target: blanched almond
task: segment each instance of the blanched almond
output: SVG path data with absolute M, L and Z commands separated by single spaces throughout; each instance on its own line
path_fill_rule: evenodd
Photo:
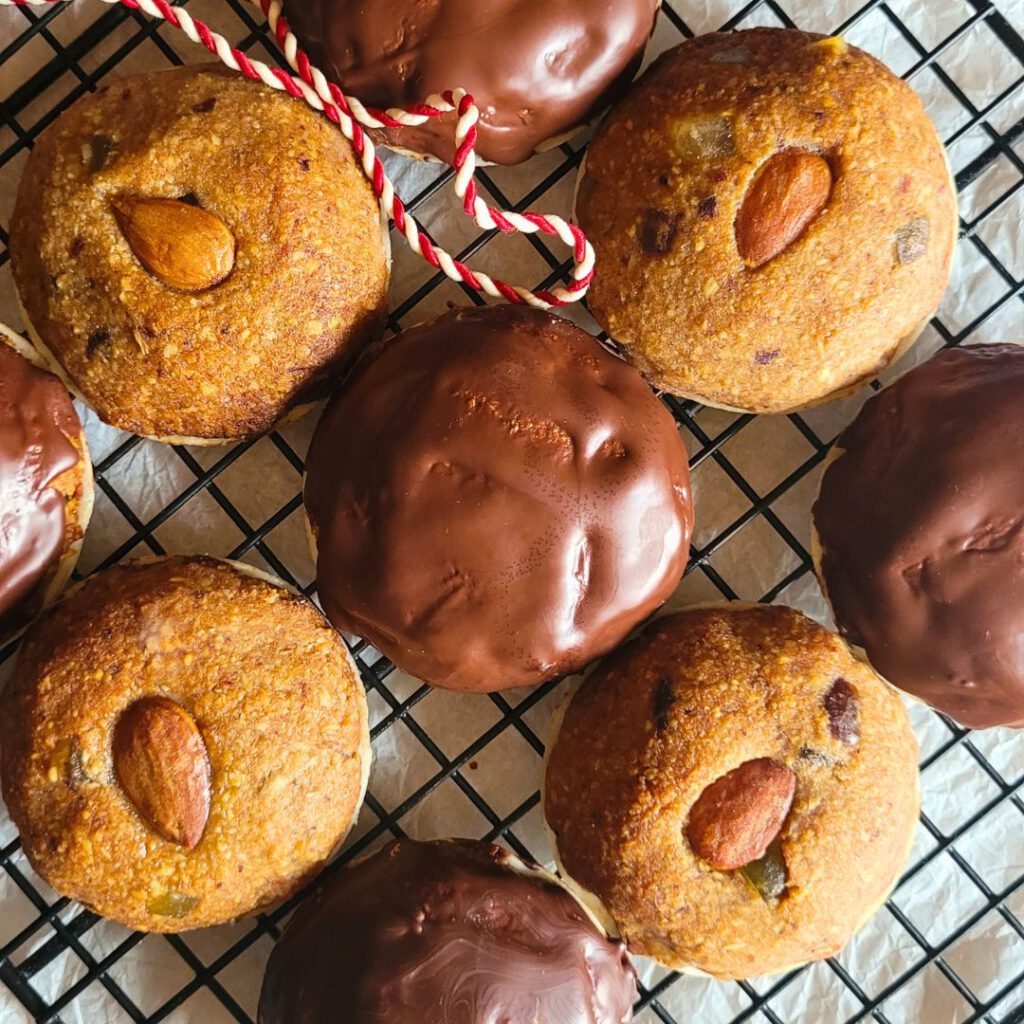
M 736 243 L 740 256 L 747 265 L 756 268 L 773 259 L 795 242 L 827 204 L 832 188 L 832 173 L 828 162 L 821 156 L 804 151 L 791 149 L 779 152 L 766 161 L 757 172 L 750 186 L 735 222 Z
M 210 806 L 210 766 L 207 748 L 195 721 L 185 709 L 170 699 L 155 696 L 140 699 L 125 710 L 115 726 L 112 751 L 114 767 L 119 783 L 140 816 L 152 830 L 165 839 L 191 849 L 200 841 L 208 819 Z
M 209 289 L 225 280 L 233 268 L 235 257 L 235 237 L 221 219 L 201 207 L 175 199 L 120 196 L 112 201 L 113 212 L 120 228 L 132 251 L 142 265 L 164 284 L 180 290 L 192 292 Z
M 790 769 L 768 758 L 760 758 L 746 762 L 719 778 L 705 789 L 691 809 L 686 828 L 686 835 L 695 853 L 718 870 L 736 870 L 762 857 L 781 829 L 794 799 L 796 778 Z

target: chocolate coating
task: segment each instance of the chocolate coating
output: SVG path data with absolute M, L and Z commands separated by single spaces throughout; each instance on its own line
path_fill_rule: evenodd
M 673 419 L 632 368 L 603 349 L 591 336 L 567 320 L 537 310 L 506 306 L 456 310 L 384 342 L 331 402 L 318 425 L 308 456 L 305 502 L 318 550 L 317 583 L 324 610 L 338 628 L 364 636 L 402 668 L 434 685 L 479 692 L 535 683 L 580 669 L 609 650 L 674 591 L 685 565 L 693 520 L 687 456 Z
M 486 843 L 466 841 L 418 842 L 399 840 L 337 876 L 299 908 L 269 959 L 259 1005 L 259 1024 L 476 1024 L 624 1024 L 632 1019 L 631 1007 L 636 995 L 635 975 L 622 945 L 606 938 L 567 892 L 552 883 L 511 869 L 505 851 Z
M 483 159 L 502 164 L 521 163 L 541 144 L 584 122 L 624 89 L 635 73 L 654 22 L 660 0 L 396 0 L 288 0 L 283 8 L 298 39 L 315 64 L 365 103 L 381 107 L 404 106 L 424 101 L 432 94 L 461 87 L 472 93 L 480 108 L 478 152 Z M 384 132 L 389 143 L 451 161 L 454 151 L 454 117 L 447 116 L 419 126 Z
M 1024 349 L 1011 345 L 985 345 L 944 350 L 870 400 L 837 442 L 842 453 L 827 468 L 813 514 L 822 553 L 821 572 L 840 630 L 854 643 L 863 647 L 873 666 L 891 682 L 967 726 L 1024 725 L 1024 373 Z
M 29 361 L 0 340 L 0 636 L 23 624 L 25 603 L 31 599 L 49 569 L 59 560 L 65 546 L 65 498 L 51 486 L 55 479 L 78 464 L 80 454 L 67 438 L 79 436 L 81 427 L 67 391 L 57 377 L 33 366 Z

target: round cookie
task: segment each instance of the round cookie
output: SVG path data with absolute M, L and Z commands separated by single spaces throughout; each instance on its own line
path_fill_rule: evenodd
M 311 879 L 345 837 L 362 803 L 371 759 L 364 691 L 342 641 L 310 603 L 246 566 L 203 557 L 173 557 L 120 565 L 90 578 L 35 623 L 20 653 L 12 682 L 0 699 L 0 766 L 4 798 L 33 868 L 53 887 L 101 914 L 138 930 L 172 932 L 222 923 L 287 898 Z
M 918 813 L 917 744 L 898 695 L 852 655 L 838 637 L 788 607 L 725 605 L 693 609 L 657 620 L 643 634 L 595 669 L 566 708 L 546 768 L 544 806 L 563 871 L 591 900 L 601 901 L 633 953 L 652 956 L 666 966 L 735 979 L 776 972 L 834 954 L 883 902 L 908 858 Z
M 27 342 L 0 324 L 0 643 L 27 623 L 38 611 L 55 600 L 71 575 L 77 561 L 92 510 L 94 496 L 92 470 L 84 431 L 64 384 L 45 369 L 45 365 Z
M 693 522 L 687 454 L 671 416 L 634 370 L 602 348 L 593 337 L 565 319 L 526 307 L 498 306 L 455 310 L 385 342 L 356 371 L 323 414 L 309 450 L 304 498 L 316 554 L 318 595 L 329 618 L 341 629 L 365 637 L 404 670 L 436 686 L 481 692 L 532 684 L 573 672 L 609 650 L 675 590 L 685 565 Z
M 332 382 L 383 327 L 390 255 L 377 202 L 344 137 L 303 103 L 217 67 L 201 66 L 151 73 L 107 84 L 74 105 L 40 136 L 25 166 L 9 233 L 12 270 L 31 336 L 52 367 L 107 423 L 141 435 L 178 443 L 215 443 L 260 434 L 325 393 Z
M 636 73 L 661 0 L 435 0 L 429 4 L 411 0 L 285 0 L 284 12 L 312 63 L 362 102 L 379 107 L 409 107 L 447 90 L 462 88 L 472 94 L 480 109 L 477 153 L 485 162 L 516 164 L 563 139 L 621 94 Z M 454 159 L 455 114 L 414 127 L 370 131 L 378 141 L 415 154 L 431 155 L 450 162 Z
M 830 400 L 875 376 L 911 344 L 936 308 L 947 283 L 958 224 L 955 194 L 941 143 L 916 94 L 875 59 L 842 41 L 787 29 L 762 28 L 696 37 L 661 55 L 604 123 L 589 150 L 577 192 L 576 216 L 597 251 L 597 272 L 587 300 L 591 311 L 656 387 L 715 406 L 758 413 L 778 413 Z
M 459 840 L 424 842 L 398 840 L 334 877 L 298 909 L 268 961 L 258 1012 L 258 1024 L 329 1024 L 342 1019 L 348 1024 L 469 1024 L 500 1021 L 504 1024 L 629 1024 L 636 995 L 636 977 L 622 944 L 610 940 L 579 904 L 551 876 L 490 843 Z
M 839 438 L 813 509 L 816 568 L 842 634 L 862 650 L 874 668 L 892 683 L 972 729 L 1003 725 L 1024 727 L 1024 454 L 1024 349 L 1015 345 L 981 345 L 943 350 L 871 399 Z

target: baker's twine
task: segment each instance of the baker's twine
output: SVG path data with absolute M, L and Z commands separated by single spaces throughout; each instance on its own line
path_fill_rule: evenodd
M 475 179 L 478 110 L 472 96 L 462 89 L 449 90 L 413 107 L 381 109 L 366 106 L 344 92 L 311 63 L 292 32 L 277 0 L 248 0 L 262 10 L 278 45 L 295 75 L 247 56 L 184 9 L 162 0 L 103 0 L 162 19 L 208 50 L 229 68 L 302 100 L 338 126 L 351 145 L 379 201 L 413 251 L 450 278 L 493 297 L 544 308 L 576 302 L 586 294 L 594 274 L 594 250 L 581 229 L 558 216 L 500 210 L 487 204 L 480 196 Z M 455 193 L 462 199 L 464 212 L 482 229 L 513 233 L 542 233 L 558 237 L 574 253 L 570 283 L 550 290 L 534 290 L 511 284 L 475 270 L 432 243 L 397 195 L 368 134 L 363 129 L 414 126 L 452 112 L 459 114 L 455 130 Z M 47 6 L 72 0 L 0 0 L 0 5 Z

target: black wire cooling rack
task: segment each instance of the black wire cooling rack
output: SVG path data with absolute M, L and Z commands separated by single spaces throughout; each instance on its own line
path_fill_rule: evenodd
M 838 958 L 787 975 L 737 984 L 692 979 L 646 965 L 636 1019 L 643 1024 L 877 1021 L 881 1024 L 1023 1024 L 1024 1014 L 1024 740 L 997 733 L 967 733 L 919 707 L 912 712 L 922 746 L 924 812 L 910 868 L 886 906 Z M 1024 2 L 982 0 L 666 0 L 652 50 L 711 29 L 780 23 L 841 34 L 869 46 L 921 91 L 950 151 L 961 202 L 961 241 L 951 294 L 919 345 L 920 352 L 968 341 L 1022 340 L 1024 246 L 1019 243 L 1024 176 Z M 29 869 L 12 826 L 0 814 L 0 1023 L 103 1024 L 110 1022 L 248 1022 L 253 1020 L 261 966 L 291 905 L 232 926 L 175 936 L 133 934 L 55 895 Z M 537 790 L 548 714 L 560 692 L 555 683 L 532 691 L 469 698 L 433 692 L 404 676 L 370 647 L 352 646 L 370 697 L 377 762 L 364 813 L 353 838 L 330 870 L 394 835 L 468 834 L 504 842 L 524 856 L 546 857 Z M 89 572 L 133 555 L 200 550 L 253 562 L 312 594 L 312 568 L 302 535 L 300 487 L 302 460 L 313 418 L 263 439 L 226 449 L 169 448 L 106 429 L 88 418 L 96 472 L 97 507 L 79 572 Z M 821 612 L 807 547 L 807 512 L 829 444 L 864 395 L 812 413 L 768 418 L 726 414 L 666 397 L 691 452 L 699 525 L 680 598 L 780 600 Z M 19 172 L 38 133 L 104 77 L 199 60 L 205 56 L 178 33 L 125 8 L 79 0 L 47 8 L 0 10 L 0 223 L 8 223 Z M 537 158 L 525 170 L 487 169 L 479 177 L 491 201 L 503 207 L 566 212 L 586 138 Z M 453 302 L 482 301 L 404 254 L 398 238 L 390 327 L 396 331 Z M 461 225 L 459 257 L 504 268 L 510 254 L 542 288 L 561 280 L 568 265 L 536 236 L 509 242 Z M 235 0 L 193 0 L 189 9 L 246 50 L 275 62 L 258 9 Z M 452 183 L 452 171 L 424 164 L 408 175 L 392 160 L 409 207 L 430 230 Z M 0 318 L 20 327 L 8 265 L 6 229 L 0 228 Z M 15 644 L 0 651 L 8 670 Z

